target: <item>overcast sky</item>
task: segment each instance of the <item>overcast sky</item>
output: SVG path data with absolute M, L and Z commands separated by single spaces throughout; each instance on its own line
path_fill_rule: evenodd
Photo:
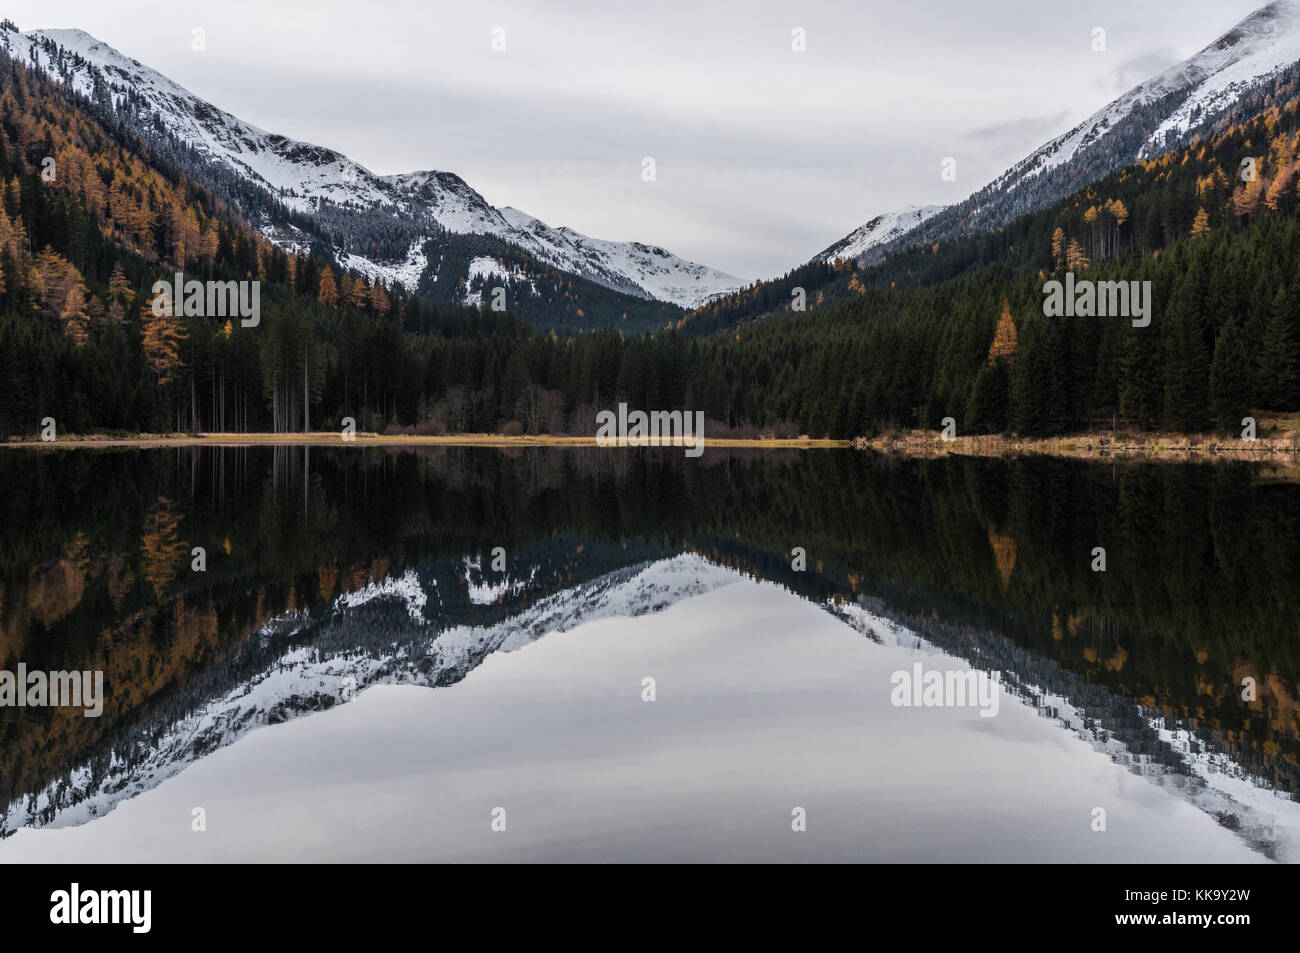
M 800 0 L 637 0 L 478 0 L 450 3 L 427 0 L 151 2 L 128 0 L 6 0 L 2 11 L 23 29 L 79 27 L 256 126 L 337 149 L 380 174 L 437 168 L 458 173 L 495 205 L 508 205 L 598 238 L 650 242 L 746 279 L 774 276 L 802 262 L 875 215 L 905 205 L 959 201 L 1042 143 L 1086 117 L 1120 92 L 1200 49 L 1260 5 L 1263 0 Z M 957 159 L 957 181 L 942 182 L 939 164 L 947 155 Z M 191 50 L 192 28 L 206 29 L 206 52 Z M 657 181 L 642 181 L 642 158 L 655 158 Z M 1106 29 L 1106 52 L 1092 51 L 1093 28 Z M 805 30 L 806 51 L 791 50 L 794 28 Z M 505 28 L 505 52 L 491 49 L 495 27 Z

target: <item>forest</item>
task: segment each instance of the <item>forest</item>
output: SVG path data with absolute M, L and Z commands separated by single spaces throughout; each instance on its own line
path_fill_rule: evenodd
M 602 321 L 573 302 L 566 324 L 528 310 L 524 285 L 572 296 L 563 277 L 531 274 L 487 238 L 431 236 L 453 255 L 494 257 L 505 275 L 520 273 L 508 313 L 469 307 L 402 290 L 341 270 L 321 247 L 290 255 L 248 224 L 244 210 L 204 187 L 102 107 L 4 59 L 0 75 L 0 438 L 34 434 L 48 416 L 61 434 L 332 429 L 351 416 L 364 431 L 592 434 L 597 411 L 621 402 L 644 409 L 704 411 L 710 432 L 853 437 L 956 420 L 959 432 L 1050 435 L 1101 427 L 1237 433 L 1247 414 L 1300 410 L 1300 215 L 1300 99 L 1262 104 L 1259 113 L 1201 141 L 1132 166 L 991 234 L 914 247 L 874 266 L 814 263 L 677 319 L 666 305 L 657 331 L 656 305 L 612 293 Z M 200 280 L 260 280 L 263 319 L 252 329 L 231 321 L 154 315 L 148 289 L 177 270 Z M 1141 329 L 1115 318 L 1050 318 L 1043 316 L 1043 286 L 1069 271 L 1094 280 L 1150 281 L 1154 321 Z M 791 311 L 788 303 L 795 288 L 807 291 L 807 310 Z

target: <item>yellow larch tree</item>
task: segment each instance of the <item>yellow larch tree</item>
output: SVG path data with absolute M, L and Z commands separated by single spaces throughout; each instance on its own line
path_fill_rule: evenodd
M 1000 317 L 988 353 L 988 362 L 992 363 L 999 359 L 1009 359 L 1013 357 L 1018 345 L 1018 339 L 1017 330 L 1009 303 L 1004 300 Z

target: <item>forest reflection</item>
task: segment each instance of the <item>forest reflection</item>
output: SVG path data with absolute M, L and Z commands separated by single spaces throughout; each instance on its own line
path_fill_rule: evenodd
M 108 689 L 103 717 L 58 709 L 0 710 L 0 804 L 47 787 L 104 752 L 174 719 L 272 662 L 289 645 L 354 649 L 374 634 L 317 624 L 340 595 L 414 571 L 436 586 L 438 599 L 424 610 L 433 629 L 507 621 L 543 598 L 647 561 L 688 551 L 771 582 L 851 618 L 854 604 L 916 631 L 946 651 L 1002 670 L 1021 695 L 1048 710 L 1056 697 L 1070 699 L 1069 724 L 1099 744 L 1118 738 L 1135 768 L 1185 772 L 1188 751 L 1256 785 L 1294 796 L 1300 788 L 1296 679 L 1300 658 L 1300 487 L 1255 463 L 1201 465 L 1093 464 L 1047 459 L 903 459 L 849 451 L 726 451 L 711 447 L 698 461 L 667 450 L 414 448 L 278 448 L 9 451 L 0 455 L 0 668 L 103 669 Z M 1106 571 L 1096 571 L 1095 548 L 1106 549 Z M 806 552 L 806 570 L 794 569 L 796 546 Z M 196 546 L 204 551 L 204 571 L 194 571 Z M 385 638 L 403 624 L 385 619 Z

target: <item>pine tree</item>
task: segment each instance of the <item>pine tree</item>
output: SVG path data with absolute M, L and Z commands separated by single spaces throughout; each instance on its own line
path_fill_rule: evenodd
M 86 343 L 89 337 L 87 330 L 88 316 L 86 309 L 86 288 L 78 281 L 68 292 L 60 317 L 64 327 L 64 333 L 73 340 L 78 347 Z
M 1118 384 L 1119 414 L 1127 421 L 1144 430 L 1153 429 L 1159 421 L 1161 400 L 1160 366 L 1157 339 L 1151 328 L 1128 328 L 1123 331 L 1123 338 L 1120 348 L 1120 371 Z
M 1002 359 L 982 366 L 976 376 L 965 411 L 964 421 L 968 427 L 980 432 L 999 433 L 1006 430 L 1008 405 L 1009 377 L 1007 362 Z
M 1161 326 L 1164 386 L 1162 416 L 1163 426 L 1180 431 L 1197 431 L 1205 425 L 1208 400 L 1207 383 L 1209 356 L 1206 352 L 1202 299 L 1189 278 L 1180 284 L 1168 302 Z M 1138 333 L 1149 329 L 1133 329 Z
M 1210 388 L 1212 409 L 1216 422 L 1225 429 L 1234 429 L 1240 426 L 1241 419 L 1250 411 L 1252 392 L 1250 363 L 1237 319 L 1230 319 L 1217 337 L 1210 373 Z
M 1296 339 L 1293 324 L 1295 318 L 1286 288 L 1280 287 L 1273 298 L 1272 307 L 1264 327 L 1263 337 L 1256 347 L 1256 381 L 1261 404 L 1271 409 L 1288 409 L 1294 406 L 1296 398 L 1297 371 Z

